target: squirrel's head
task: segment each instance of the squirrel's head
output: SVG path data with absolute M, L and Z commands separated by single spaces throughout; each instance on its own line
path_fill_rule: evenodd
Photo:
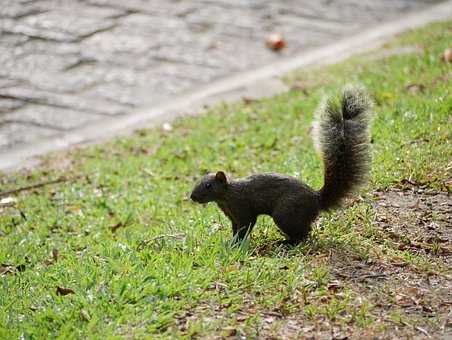
M 228 181 L 226 176 L 223 171 L 218 171 L 217 173 L 213 173 L 205 175 L 196 185 L 191 193 L 190 198 L 194 201 L 198 203 L 206 203 L 219 200 L 225 195 L 228 185 Z

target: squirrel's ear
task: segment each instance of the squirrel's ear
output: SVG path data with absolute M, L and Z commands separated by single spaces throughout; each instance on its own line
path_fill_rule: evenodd
M 222 171 L 218 171 L 215 176 L 216 180 L 222 183 L 226 184 L 227 182 L 227 178 L 224 172 Z

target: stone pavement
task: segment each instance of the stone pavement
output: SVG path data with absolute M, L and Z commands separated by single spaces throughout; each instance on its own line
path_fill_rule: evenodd
M 101 128 L 103 120 L 130 114 L 138 108 L 149 106 L 198 88 L 220 78 L 254 68 L 324 45 L 405 13 L 439 2 L 432 0 L 235 0 L 0 0 L 0 160 L 3 153 L 48 138 L 58 136 L 96 123 Z M 274 32 L 282 33 L 289 45 L 278 54 L 265 48 L 265 37 Z

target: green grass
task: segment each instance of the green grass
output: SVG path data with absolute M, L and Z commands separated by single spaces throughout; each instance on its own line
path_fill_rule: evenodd
M 0 338 L 93 337 L 182 337 L 216 335 L 228 336 L 245 335 L 251 337 L 304 333 L 323 334 L 328 325 L 355 337 L 388 334 L 395 326 L 399 335 L 419 333 L 414 324 L 438 334 L 443 318 L 442 309 L 431 302 L 435 317 L 414 314 L 397 305 L 394 287 L 403 288 L 396 274 L 383 282 L 370 278 L 370 283 L 341 276 L 345 266 L 359 265 L 367 268 L 399 261 L 405 261 L 404 273 L 416 280 L 431 275 L 443 279 L 449 270 L 443 258 L 401 249 L 375 223 L 371 191 L 399 185 L 404 179 L 438 191 L 449 190 L 452 149 L 450 143 L 452 120 L 451 65 L 440 61 L 439 56 L 452 40 L 451 21 L 405 34 L 384 46 L 384 51 L 403 46 L 416 47 L 415 52 L 378 58 L 379 50 L 355 57 L 340 64 L 287 75 L 286 80 L 294 89 L 283 95 L 250 103 L 231 104 L 214 107 L 204 116 L 178 118 L 169 132 L 158 128 L 140 131 L 129 138 L 115 139 L 109 143 L 49 156 L 39 169 L 3 175 L 1 181 L 2 191 L 64 176 L 70 180 L 17 194 L 16 206 L 0 208 L 0 264 L 16 266 L 21 270 L 0 276 Z M 371 183 L 361 191 L 362 198 L 348 208 L 323 216 L 306 243 L 294 248 L 285 248 L 276 242 L 282 238 L 269 218 L 260 218 L 250 240 L 237 249 L 229 246 L 231 235 L 229 222 L 213 204 L 204 207 L 191 203 L 187 197 L 195 181 L 207 171 L 223 170 L 233 177 L 272 171 L 298 176 L 317 189 L 322 185 L 322 165 L 313 148 L 309 132 L 313 112 L 324 94 L 334 91 L 351 82 L 365 84 L 374 99 L 377 114 L 372 131 L 374 154 Z M 299 330 L 284 333 L 286 322 L 292 318 L 298 322 Z M 75 293 L 63 296 L 57 295 L 57 287 L 71 288 Z M 406 87 L 411 84 L 422 84 L 423 91 L 411 92 Z M 58 249 L 59 257 L 52 261 L 52 249 Z M 387 309 L 380 307 L 382 302 L 391 304 Z M 295 89 L 302 86 L 307 93 Z

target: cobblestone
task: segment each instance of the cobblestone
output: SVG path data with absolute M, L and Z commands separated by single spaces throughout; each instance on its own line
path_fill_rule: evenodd
M 48 127 L 36 126 L 29 124 L 25 124 L 14 122 L 8 122 L 4 123 L 0 123 L 0 148 L 6 149 L 22 144 L 30 143 L 39 139 L 55 136 L 58 134 L 58 130 L 55 130 Z
M 266 64 L 337 40 L 388 19 L 394 18 L 409 10 L 417 9 L 439 1 L 432 0 L 344 0 L 340 1 L 278 0 L 3 0 L 0 9 L 0 122 L 0 152 L 25 145 L 50 136 L 61 136 L 82 126 L 99 122 L 105 117 L 125 115 L 137 108 L 171 98 L 223 77 Z M 279 54 L 265 48 L 265 37 L 274 32 L 282 33 L 289 45 Z
M 0 98 L 21 100 L 21 101 L 54 107 L 72 109 L 89 113 L 111 115 L 117 115 L 125 113 L 125 109 L 124 107 L 113 102 L 109 102 L 104 100 L 88 96 L 84 96 L 80 95 L 74 96 L 66 94 L 61 94 L 38 90 L 32 89 L 28 87 L 22 87 L 18 86 L 16 87 L 6 88 L 0 89 Z
M 2 0 L 2 6 L 0 6 L 0 17 L 7 18 L 21 18 L 19 17 L 35 14 L 40 12 L 39 8 L 40 7 L 30 1 L 24 0 Z
M 21 107 L 25 104 L 23 101 L 14 99 L 5 98 L 1 98 L 0 103 L 0 114 L 3 113 L 8 113 L 17 109 Z
M 21 108 L 1 116 L 0 122 L 6 124 L 9 122 L 13 122 L 17 124 L 21 124 L 38 126 L 42 126 L 56 130 L 70 130 L 93 122 L 102 118 L 100 115 L 90 114 L 69 109 L 64 109 L 56 107 L 51 107 L 33 104 L 28 104 Z

